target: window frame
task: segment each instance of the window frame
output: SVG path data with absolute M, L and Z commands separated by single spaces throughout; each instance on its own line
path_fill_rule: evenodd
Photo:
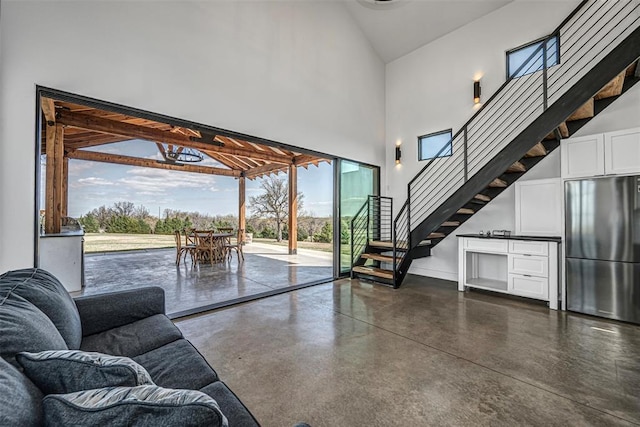
M 453 154 L 453 128 L 443 130 L 421 135 L 417 137 L 418 147 L 418 161 L 426 161 L 433 160 L 438 158 L 442 158 L 451 157 Z M 423 158 L 421 157 L 422 151 L 422 142 L 426 139 L 437 136 L 443 135 L 445 134 L 449 134 L 449 148 L 448 154 L 444 155 L 437 155 L 433 157 Z
M 507 80 L 511 79 L 509 65 L 509 55 L 537 44 L 544 42 L 549 36 L 546 36 L 535 40 L 516 47 L 508 50 L 505 53 L 505 64 L 506 76 Z M 560 34 L 556 34 L 554 37 L 556 42 L 555 63 L 551 65 L 548 62 L 547 69 L 551 67 L 556 65 L 560 65 L 560 57 L 561 59 L 560 50 Z M 540 69 L 518 76 L 514 76 L 513 79 L 518 78 L 526 76 L 534 73 L 538 71 L 542 71 L 543 67 L 541 64 Z

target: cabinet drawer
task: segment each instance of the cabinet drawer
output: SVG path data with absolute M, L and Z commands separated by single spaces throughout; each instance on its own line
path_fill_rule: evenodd
M 549 290 L 549 283 L 547 278 L 514 274 L 509 274 L 508 279 L 508 288 L 509 292 L 515 295 L 537 299 L 548 300 Z
M 548 277 L 549 266 L 548 257 L 540 256 L 533 256 L 509 254 L 509 272 L 517 274 L 531 275 L 541 277 Z
M 504 241 L 489 239 L 476 239 L 470 238 L 465 240 L 465 249 L 469 250 L 480 251 L 492 252 L 497 253 L 507 253 L 508 249 L 508 241 Z
M 509 240 L 509 253 L 522 254 L 548 256 L 548 242 L 529 241 L 513 240 Z

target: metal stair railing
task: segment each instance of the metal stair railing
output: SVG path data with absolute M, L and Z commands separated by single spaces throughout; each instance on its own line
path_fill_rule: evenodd
M 352 218 L 350 222 L 350 240 L 351 276 L 353 279 L 353 268 L 356 264 L 366 249 L 370 241 L 373 240 L 392 242 L 393 236 L 393 205 L 392 198 L 388 197 L 376 196 L 369 195 L 366 201 Z
M 557 29 L 544 39 L 540 45 L 513 75 L 522 77 L 510 77 L 451 139 L 452 155 L 448 157 L 438 157 L 450 148 L 445 144 L 439 152 L 408 184 L 408 199 L 394 220 L 394 239 L 399 242 L 406 242 L 410 250 L 420 242 L 411 242 L 410 236 L 412 231 L 481 169 L 486 165 L 519 134 L 530 125 L 571 87 L 583 77 L 623 40 L 640 26 L 640 0 L 622 1 L 587 0 L 581 3 Z M 557 36 L 560 41 L 560 64 L 548 67 L 548 60 Z M 401 265 L 401 261 L 393 263 L 396 268 Z

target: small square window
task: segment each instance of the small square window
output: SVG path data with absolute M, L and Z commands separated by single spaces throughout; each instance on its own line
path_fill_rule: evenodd
M 452 155 L 452 129 L 442 131 L 420 136 L 418 138 L 418 150 L 419 160 L 427 160 L 439 157 L 447 157 Z
M 543 69 L 543 48 L 534 54 L 539 47 L 542 46 L 545 40 L 539 40 L 523 46 L 507 51 L 507 78 L 519 77 L 539 71 Z M 548 40 L 546 48 L 547 52 L 547 68 L 558 65 L 560 61 L 559 48 L 559 36 L 558 35 Z

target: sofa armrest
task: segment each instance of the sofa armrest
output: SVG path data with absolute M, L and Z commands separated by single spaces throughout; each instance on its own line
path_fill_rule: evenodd
M 80 316 L 83 336 L 91 335 L 124 325 L 158 314 L 165 314 L 165 299 L 164 290 L 159 287 L 145 287 L 132 290 L 119 291 L 101 294 L 78 297 L 74 299 Z

